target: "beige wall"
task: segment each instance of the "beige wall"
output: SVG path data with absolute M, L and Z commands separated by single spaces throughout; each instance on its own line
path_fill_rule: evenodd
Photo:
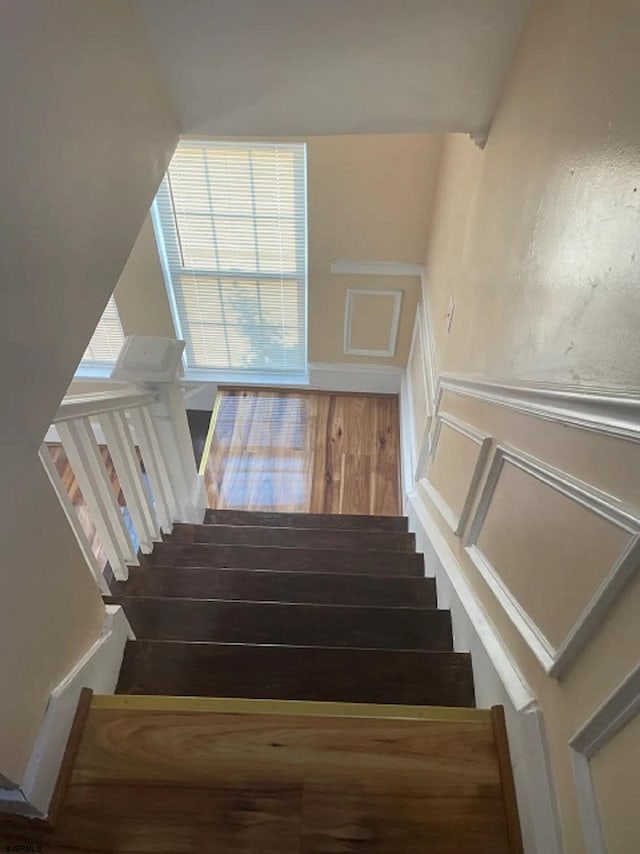
M 309 358 L 311 362 L 406 364 L 412 323 L 419 291 L 419 278 L 331 274 L 331 260 L 386 261 L 419 264 L 423 262 L 429 220 L 441 148 L 440 136 L 414 134 L 307 138 L 308 155 L 309 291 Z M 126 334 L 172 335 L 173 325 L 151 224 L 147 219 L 118 282 L 115 298 Z M 345 356 L 343 348 L 347 288 L 402 291 L 403 303 L 395 357 Z M 373 298 L 362 302 L 358 322 L 371 330 L 373 343 L 386 344 L 392 314 L 389 303 Z
M 125 335 L 143 335 L 175 337 L 175 331 L 163 276 L 159 260 L 151 218 L 147 216 L 116 286 L 114 296 Z
M 640 311 L 637 282 L 640 274 L 640 168 L 640 100 L 637 96 L 639 77 L 635 53 L 640 13 L 637 3 L 626 0 L 596 0 L 586 5 L 578 0 L 538 2 L 516 55 L 485 151 L 478 150 L 466 137 L 452 136 L 447 139 L 438 195 L 438 208 L 427 263 L 440 370 L 634 388 L 640 387 L 640 349 L 637 345 Z M 444 319 L 450 294 L 457 303 L 451 333 L 447 336 Z
M 428 300 L 438 371 L 496 379 L 525 379 L 636 391 L 640 385 L 638 266 L 640 262 L 640 101 L 638 97 L 637 35 L 640 30 L 640 6 L 625 0 L 539 0 L 517 51 L 484 152 L 459 135 L 446 138 L 426 260 Z M 615 515 L 623 507 L 640 519 L 640 453 L 636 443 L 550 422 L 447 391 L 439 409 L 491 440 L 491 455 L 499 441 L 558 470 L 562 479 L 574 478 L 602 492 L 603 501 L 613 509 L 608 519 L 532 472 L 506 462 L 499 475 L 475 544 L 512 600 L 552 649 L 558 650 L 631 539 Z M 544 710 L 566 851 L 576 854 L 585 850 L 569 758 L 568 740 L 637 664 L 640 645 L 640 576 L 636 573 L 561 680 L 550 679 L 464 547 L 474 513 L 459 537 L 452 531 L 470 487 L 480 445 L 445 425 L 420 491 L 487 613 L 538 696 Z M 627 756 L 640 750 L 636 723 L 613 740 L 593 766 L 603 823 L 613 852 L 637 850 L 637 821 L 628 797 L 633 782 Z M 445 328 L 450 295 L 454 297 L 455 311 L 450 334 Z M 486 465 L 479 486 L 486 484 Z
M 3 402 L 0 414 L 0 440 L 2 565 L 0 571 L 0 672 L 0 773 L 14 782 L 21 781 L 51 690 L 95 640 L 103 624 L 103 604 L 37 456 L 38 448 L 128 256 L 178 137 L 178 127 L 167 104 L 132 3 L 116 0 L 106 4 L 69 0 L 53 3 L 30 0 L 8 0 L 3 4 L 0 64 L 4 124 L 0 144 L 0 194 L 11 208 L 0 232 L 3 277 L 0 322 L 0 390 Z
M 436 135 L 415 135 L 316 137 L 308 140 L 309 296 L 309 357 L 311 362 L 361 362 L 406 365 L 419 284 L 418 278 L 331 274 L 329 267 L 332 260 L 389 261 L 419 264 L 423 262 L 426 238 L 441 149 L 441 138 Z M 346 289 L 403 290 L 403 308 L 395 358 L 345 356 L 343 348 Z M 387 327 L 391 318 L 388 306 L 382 307 L 375 298 L 368 309 L 370 326 Z

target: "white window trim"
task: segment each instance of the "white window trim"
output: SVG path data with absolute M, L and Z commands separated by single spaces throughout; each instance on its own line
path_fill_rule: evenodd
M 306 386 L 310 384 L 309 363 L 309 313 L 308 234 L 307 236 L 303 270 L 305 281 L 303 313 L 304 351 L 303 355 L 305 368 L 301 371 L 285 371 L 269 372 L 264 370 L 208 368 L 198 368 L 189 366 L 185 347 L 182 357 L 183 377 L 187 381 L 206 382 L 236 382 L 241 381 L 253 385 L 279 385 Z M 179 340 L 186 340 L 174 292 L 163 230 L 157 203 L 154 198 L 150 212 L 162 272 L 174 327 Z M 304 145 L 304 217 L 308 229 L 308 208 L 307 149 Z M 272 143 L 251 141 L 252 146 L 257 147 L 270 145 Z M 211 138 L 212 144 L 217 141 Z

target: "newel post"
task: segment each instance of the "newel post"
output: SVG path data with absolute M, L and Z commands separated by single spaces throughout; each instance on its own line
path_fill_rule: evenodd
M 172 521 L 199 523 L 203 521 L 206 504 L 206 492 L 203 479 L 197 472 L 182 390 L 178 380 L 182 375 L 182 355 L 185 345 L 183 341 L 168 338 L 135 335 L 127 338 L 112 373 L 112 379 L 132 383 L 147 388 L 156 395 L 158 401 L 149 408 L 156 428 L 161 453 L 168 473 L 180 518 Z

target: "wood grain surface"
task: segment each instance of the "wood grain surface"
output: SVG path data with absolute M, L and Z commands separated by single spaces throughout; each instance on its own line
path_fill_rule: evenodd
M 156 708 L 119 708 L 114 697 L 101 709 L 99 696 L 88 717 L 68 791 L 53 832 L 36 828 L 2 832 L 3 844 L 40 845 L 47 854 L 102 852 L 125 854 L 198 854 L 205 852 L 260 854 L 433 854 L 507 854 L 509 848 L 499 769 L 491 717 L 482 712 L 470 712 L 462 719 L 440 713 L 432 720 L 404 718 L 398 706 L 388 718 L 360 713 L 358 717 L 335 717 L 324 708 L 320 714 L 257 714 L 226 711 L 185 711 L 179 700 L 174 710 L 168 697 Z
M 241 697 L 349 702 L 466 706 L 474 706 L 473 679 L 470 656 L 464 653 L 402 650 L 260 645 L 135 640 L 127 643 L 117 689 L 118 694 L 152 694 L 211 697 Z
M 387 576 L 399 575 L 420 577 L 424 575 L 424 559 L 422 554 L 377 550 L 370 551 L 324 548 L 305 548 L 241 545 L 221 545 L 196 543 L 163 542 L 155 544 L 152 553 L 139 556 L 143 566 L 169 566 L 182 567 L 189 566 L 267 569 L 303 572 L 333 572 L 345 574 L 365 574 Z
M 432 609 L 352 606 L 283 602 L 275 603 L 230 601 L 199 599 L 127 596 L 105 598 L 108 603 L 122 606 L 136 638 L 140 640 L 169 640 L 207 642 L 373 648 L 446 651 L 452 649 L 452 629 L 449 611 Z
M 225 389 L 220 391 L 211 446 L 207 453 L 205 476 L 210 507 L 270 511 L 291 511 L 336 514 L 374 514 L 394 516 L 400 514 L 399 475 L 399 423 L 397 396 L 315 393 L 279 390 Z M 200 446 L 200 437 L 194 437 L 194 445 Z
M 125 582 L 112 581 L 111 588 L 113 595 L 175 597 L 252 601 L 289 602 L 346 605 L 378 605 L 390 607 L 436 607 L 435 579 L 423 577 L 389 576 L 376 576 L 360 574 L 305 573 L 268 570 L 222 569 L 195 567 L 181 567 L 137 566 L 130 568 L 129 579 Z

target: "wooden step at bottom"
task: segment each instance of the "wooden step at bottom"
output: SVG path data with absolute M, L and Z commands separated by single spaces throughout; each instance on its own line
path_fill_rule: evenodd
M 297 527 L 254 526 L 248 525 L 198 525 L 181 523 L 174 526 L 172 535 L 165 537 L 165 541 L 190 543 L 288 547 L 344 549 L 349 550 L 377 550 L 415 552 L 415 537 L 413 533 L 389 531 L 371 531 L 320 529 L 308 529 Z
M 424 563 L 422 554 L 387 551 L 350 551 L 339 549 L 282 548 L 270 546 L 185 544 L 181 543 L 164 542 L 155 544 L 152 554 L 142 556 L 141 565 L 202 566 L 240 568 L 249 569 L 253 568 L 303 572 L 332 572 L 352 574 L 424 576 Z
M 408 531 L 408 517 L 329 514 L 248 511 L 240 510 L 219 510 L 207 509 L 205 519 L 205 524 L 246 525 L 257 525 L 283 527 L 326 528 L 341 530 Z
M 452 635 L 449 611 L 422 609 L 272 603 L 235 602 L 194 599 L 131 597 L 106 597 L 105 602 L 122 605 L 137 640 L 164 640 L 256 644 L 280 644 L 298 646 L 345 647 L 445 651 L 452 649 Z
M 117 687 L 119 694 L 149 694 L 182 696 L 233 697 L 452 706 L 457 707 L 474 707 L 474 691 L 470 656 L 465 653 L 371 650 L 331 648 L 236 645 L 150 641 L 128 641 Z
M 176 597 L 234 600 L 396 607 L 398 606 L 436 608 L 435 579 L 423 577 L 386 577 L 353 574 L 280 572 L 268 570 L 223 569 L 188 567 L 139 566 L 130 568 L 129 579 L 125 582 L 113 582 L 111 586 L 114 595 Z

